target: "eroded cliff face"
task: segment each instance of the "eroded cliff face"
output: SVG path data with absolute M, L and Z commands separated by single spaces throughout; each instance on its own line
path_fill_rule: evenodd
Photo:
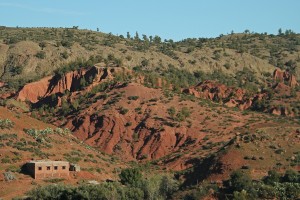
M 229 107 L 238 107 L 242 110 L 248 109 L 252 104 L 252 100 L 254 97 L 249 99 L 246 95 L 246 90 L 240 89 L 242 88 L 229 87 L 223 84 L 218 83 L 215 81 L 211 81 L 210 80 L 202 82 L 195 86 L 187 89 L 184 89 L 183 92 L 189 94 L 196 96 L 194 97 L 202 98 L 222 103 Z
M 273 101 L 270 98 L 270 94 L 266 92 L 259 92 L 251 96 L 244 90 L 240 88 L 233 87 L 229 87 L 223 84 L 213 81 L 208 80 L 202 82 L 197 85 L 183 90 L 184 93 L 188 94 L 193 95 L 198 98 L 202 98 L 217 102 L 222 103 L 228 107 L 237 107 L 241 110 L 253 109 L 254 110 L 258 109 L 264 112 L 268 112 L 275 115 L 289 116 L 291 117 L 295 116 L 295 113 L 285 105 L 281 105 L 277 103 L 264 107 L 263 103 L 267 101 Z M 299 85 L 299 84 L 296 80 L 295 76 L 286 71 L 282 71 L 277 69 L 274 71 L 273 78 L 274 82 L 270 89 L 279 97 L 283 95 L 287 96 L 291 95 L 291 92 L 293 88 Z
M 61 76 L 59 75 L 49 76 L 42 79 L 38 81 L 27 84 L 19 91 L 16 97 L 19 100 L 23 101 L 27 100 L 32 103 L 36 103 L 42 98 L 46 98 L 54 94 L 62 94 L 67 90 L 73 92 L 80 90 L 82 82 L 89 82 L 91 87 L 104 81 L 113 79 L 114 74 L 120 72 L 124 72 L 126 68 L 112 68 L 114 67 L 109 68 L 97 67 L 94 66 L 87 69 L 81 69 L 74 71 L 69 72 Z
M 81 115 L 69 121 L 67 125 L 77 137 L 92 146 L 98 147 L 103 151 L 109 154 L 117 153 L 122 155 L 123 158 L 127 160 L 140 159 L 147 159 L 151 160 L 160 158 L 180 149 L 185 144 L 192 141 L 196 141 L 204 136 L 195 134 L 185 126 L 181 127 L 173 127 L 167 126 L 151 117 L 137 115 L 132 113 L 127 116 L 124 116 L 117 113 L 107 115 Z M 126 122 L 131 122 L 129 127 Z
M 287 71 L 282 71 L 278 69 L 276 69 L 273 74 L 273 77 L 274 81 L 283 82 L 287 83 L 288 86 L 293 87 L 299 86 L 299 83 L 297 81 L 295 76 L 289 72 Z

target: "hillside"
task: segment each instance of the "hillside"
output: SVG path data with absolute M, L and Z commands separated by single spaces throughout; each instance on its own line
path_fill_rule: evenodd
M 104 199 L 210 199 L 242 199 L 248 197 L 265 199 L 278 197 L 299 198 L 299 180 L 300 118 L 299 62 L 299 35 L 289 31 L 278 36 L 252 33 L 233 34 L 211 39 L 188 39 L 177 42 L 169 40 L 162 42 L 159 37 L 125 37 L 86 30 L 55 28 L 0 28 L 0 56 L 2 63 L 0 114 L 0 156 L 1 162 L 0 179 L 6 179 L 2 174 L 10 171 L 17 179 L 0 186 L 0 196 L 6 199 L 26 194 L 32 199 L 49 195 L 75 195 L 79 198 L 92 199 L 101 194 Z M 66 160 L 80 164 L 82 170 L 77 176 L 62 180 L 60 185 L 42 180 L 36 181 L 22 172 L 22 164 L 32 159 Z M 99 185 L 85 184 L 90 180 L 100 181 Z M 275 182 L 265 180 L 274 178 L 276 172 Z
M 60 180 L 70 184 L 75 184 L 79 181 L 94 179 L 92 180 L 104 181 L 108 179 L 113 180 L 117 179 L 116 173 L 119 169 L 127 166 L 117 158 L 104 154 L 81 142 L 66 129 L 61 129 L 33 118 L 24 113 L 19 110 L 0 107 L 0 117 L 1 121 L 0 134 L 0 158 L 1 162 L 0 173 L 0 181 L 4 183 L 5 179 L 3 172 L 11 171 L 17 180 L 10 181 L 0 185 L 0 197 L 6 199 L 21 195 L 38 185 L 44 185 L 48 183 L 41 180 L 33 180 L 30 176 L 23 173 L 24 164 L 31 160 L 40 159 L 63 160 L 67 160 L 71 162 L 78 163 L 81 167 L 82 171 L 67 180 Z
M 277 67 L 291 70 L 299 79 L 299 44 L 300 36 L 292 32 L 275 36 L 271 35 L 254 33 L 233 34 L 210 39 L 206 38 L 193 39 L 189 38 L 185 40 L 177 42 L 170 40 L 162 41 L 159 36 L 149 36 L 143 35 L 142 37 L 138 35 L 125 37 L 86 30 L 80 30 L 76 28 L 18 28 L 0 27 L 0 71 L 2 81 L 8 81 L 12 87 L 18 87 L 26 81 L 35 80 L 50 74 L 55 70 L 75 61 L 81 60 L 82 61 L 90 60 L 89 65 L 93 65 L 96 62 L 102 62 L 107 66 L 123 66 L 130 68 L 137 66 L 141 66 L 155 70 L 164 70 L 171 66 L 190 71 L 199 71 L 207 73 L 218 71 L 234 77 L 240 71 L 246 71 L 252 73 L 255 78 L 254 82 L 258 82 L 262 83 L 274 70 Z

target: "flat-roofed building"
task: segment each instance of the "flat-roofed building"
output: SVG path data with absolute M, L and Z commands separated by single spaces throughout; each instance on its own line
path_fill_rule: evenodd
M 68 177 L 69 175 L 69 166 L 70 168 L 69 162 L 65 161 L 55 161 L 41 160 L 37 160 L 35 161 L 31 161 L 26 164 L 27 165 L 27 169 L 30 174 L 34 179 L 53 178 Z

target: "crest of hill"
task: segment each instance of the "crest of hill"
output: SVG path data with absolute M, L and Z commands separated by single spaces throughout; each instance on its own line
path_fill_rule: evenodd
M 175 42 L 171 40 L 161 41 L 160 37 L 128 38 L 86 30 L 81 30 L 69 28 L 14 28 L 2 27 L 0 37 L 0 65 L 1 79 L 4 81 L 14 82 L 15 85 L 22 84 L 26 81 L 32 80 L 43 77 L 52 73 L 53 71 L 79 59 L 88 60 L 89 58 L 98 56 L 98 61 L 106 63 L 106 66 L 121 65 L 127 68 L 131 68 L 135 66 L 142 66 L 153 70 L 158 67 L 162 69 L 166 69 L 170 66 L 191 71 L 196 71 L 211 72 L 215 70 L 221 70 L 226 74 L 234 75 L 245 67 L 253 71 L 256 78 L 259 82 L 265 75 L 270 74 L 275 70 L 275 65 L 284 68 L 288 68 L 295 73 L 297 79 L 299 75 L 299 59 L 297 59 L 297 52 L 299 52 L 299 34 L 282 35 L 278 36 L 262 34 L 236 34 L 210 39 L 203 38 L 195 39 L 189 38 L 179 42 Z

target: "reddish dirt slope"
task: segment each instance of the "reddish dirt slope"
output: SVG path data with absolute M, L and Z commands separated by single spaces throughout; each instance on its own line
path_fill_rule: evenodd
M 0 120 L 9 119 L 14 123 L 13 127 L 9 129 L 4 129 L 0 128 L 0 183 L 0 198 L 7 199 L 11 199 L 14 197 L 19 196 L 39 185 L 50 184 L 40 180 L 35 180 L 31 177 L 22 173 L 18 173 L 21 167 L 28 161 L 32 159 L 40 159 L 63 160 L 80 156 L 78 163 L 81 167 L 82 172 L 68 178 L 63 182 L 70 184 L 76 184 L 79 180 L 91 179 L 101 181 L 108 179 L 113 180 L 117 178 L 117 174 L 113 173 L 114 168 L 110 166 L 112 165 L 116 168 L 121 168 L 125 166 L 121 161 L 112 161 L 111 157 L 100 152 L 82 143 L 75 137 L 71 134 L 66 134 L 62 135 L 53 133 L 48 135 L 46 140 L 37 141 L 31 136 L 25 133 L 24 129 L 31 129 L 42 130 L 48 127 L 55 130 L 55 126 L 42 122 L 18 111 L 10 110 L 0 106 Z M 12 172 L 17 179 L 9 182 L 4 181 L 3 173 L 6 171 L 15 171 L 17 172 Z

